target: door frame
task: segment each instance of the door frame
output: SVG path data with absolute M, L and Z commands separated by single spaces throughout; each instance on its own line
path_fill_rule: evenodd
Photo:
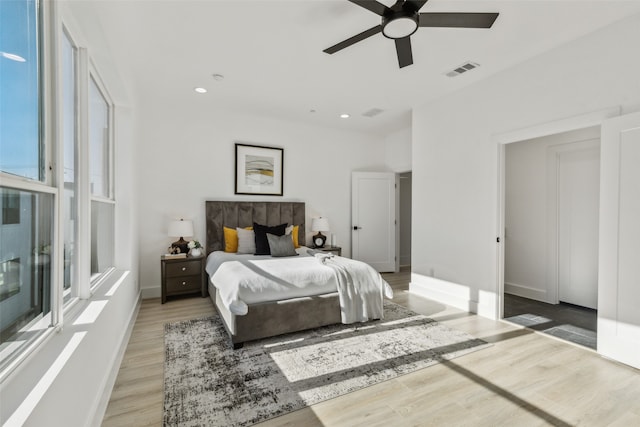
M 497 188 L 498 194 L 497 201 L 496 258 L 497 270 L 496 275 L 497 281 L 496 305 L 496 318 L 501 320 L 504 316 L 504 265 L 505 209 L 505 195 L 506 145 L 512 143 L 541 137 L 601 125 L 605 120 L 621 115 L 621 107 L 618 106 L 536 125 L 504 133 L 492 135 L 492 141 L 497 145 Z

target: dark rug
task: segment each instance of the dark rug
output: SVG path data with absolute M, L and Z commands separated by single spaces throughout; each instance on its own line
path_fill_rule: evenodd
M 385 319 L 357 325 L 335 325 L 247 343 L 241 350 L 231 350 L 229 338 L 218 316 L 165 324 L 164 426 L 247 426 L 411 372 L 489 346 L 486 342 L 446 326 L 394 303 L 385 302 Z

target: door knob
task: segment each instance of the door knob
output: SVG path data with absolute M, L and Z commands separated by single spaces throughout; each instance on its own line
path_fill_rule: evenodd
M 357 230 L 356 231 L 360 229 L 361 229 L 361 227 L 355 226 L 354 225 L 353 230 Z

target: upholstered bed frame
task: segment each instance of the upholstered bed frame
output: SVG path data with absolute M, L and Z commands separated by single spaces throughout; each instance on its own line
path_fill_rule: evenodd
M 339 301 L 337 292 L 321 295 L 254 304 L 249 305 L 248 313 L 243 316 L 236 316 L 224 307 L 214 285 L 208 280 L 209 294 L 229 334 L 234 348 L 241 348 L 244 342 L 341 322 Z M 305 204 L 301 202 L 258 202 L 206 201 L 206 245 L 207 255 L 213 251 L 224 250 L 224 240 L 223 227 L 245 227 L 252 226 L 254 222 L 270 226 L 286 223 L 300 226 L 298 235 L 299 245 L 304 246 L 306 242 L 305 219 Z

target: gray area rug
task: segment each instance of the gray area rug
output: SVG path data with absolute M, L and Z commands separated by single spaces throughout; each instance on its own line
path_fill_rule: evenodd
M 336 325 L 247 343 L 243 349 L 233 350 L 224 327 L 217 316 L 165 324 L 164 413 L 164 426 L 246 426 L 369 386 L 485 347 L 490 345 L 461 331 L 445 326 L 396 304 L 385 302 L 385 319 L 358 325 Z

